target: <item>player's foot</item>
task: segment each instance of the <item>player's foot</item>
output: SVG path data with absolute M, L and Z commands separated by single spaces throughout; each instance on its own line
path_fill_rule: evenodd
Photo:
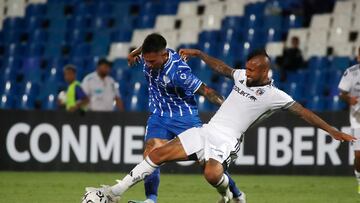
M 90 191 L 94 191 L 98 190 L 102 192 L 104 194 L 105 194 L 109 201 L 109 203 L 118 203 L 119 199 L 120 201 L 120 196 L 115 196 L 111 190 L 111 187 L 107 185 L 101 185 L 101 187 L 99 188 L 90 187 L 86 187 L 85 189 L 88 193 Z
M 143 201 L 129 200 L 128 203 L 156 203 L 154 201 L 150 199 L 147 199 Z
M 243 191 L 239 197 L 233 198 L 233 203 L 246 203 L 246 195 Z
M 222 196 L 220 200 L 219 199 L 217 203 L 230 203 L 232 198 L 233 198 L 233 195 L 229 188 L 227 188 L 226 193 L 224 196 Z

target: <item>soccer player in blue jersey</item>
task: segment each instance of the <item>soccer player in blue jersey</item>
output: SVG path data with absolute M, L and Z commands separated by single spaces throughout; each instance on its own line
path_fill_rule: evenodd
M 144 41 L 142 46 L 130 53 L 128 57 L 129 65 L 133 64 L 140 61 L 144 63 L 144 67 L 143 71 L 149 86 L 149 106 L 151 114 L 147 122 L 147 126 L 145 136 L 145 141 L 144 158 L 154 149 L 163 145 L 174 138 L 179 134 L 188 129 L 194 127 L 200 127 L 202 124 L 198 114 L 198 110 L 195 98 L 195 93 L 202 95 L 211 102 L 219 106 L 223 103 L 224 98 L 215 91 L 207 86 L 199 79 L 191 73 L 191 69 L 181 58 L 175 51 L 166 48 L 167 42 L 161 35 L 154 33 L 147 36 Z M 160 180 L 160 170 L 156 169 L 152 174 L 145 178 L 145 192 L 147 199 L 144 201 L 129 201 L 129 203 L 155 203 L 157 199 Z M 228 174 L 230 181 L 230 189 L 233 194 L 233 202 L 245 203 L 245 194 L 240 192 L 235 183 Z M 218 203 L 225 202 L 221 198 Z

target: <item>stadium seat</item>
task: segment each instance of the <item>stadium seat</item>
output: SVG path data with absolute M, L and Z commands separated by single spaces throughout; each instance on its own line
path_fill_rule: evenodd
M 323 97 L 319 96 L 315 95 L 317 96 L 315 96 L 311 99 L 307 101 L 306 106 L 308 108 L 313 111 L 318 112 L 320 112 L 324 110 L 325 109 L 325 105 L 326 101 Z
M 265 16 L 264 19 L 264 28 L 268 29 L 271 28 L 279 30 L 283 29 L 282 28 L 283 20 L 282 16 L 278 16 L 277 15 L 273 16 Z
M 197 2 L 181 2 L 179 5 L 177 13 L 177 15 L 182 17 L 185 16 L 195 16 L 197 15 L 197 11 L 199 3 Z
M 294 28 L 298 28 L 302 27 L 303 23 L 303 17 L 298 15 L 291 14 L 291 15 L 286 16 L 284 20 L 283 18 L 283 26 L 282 26 L 284 31 L 288 31 L 290 29 Z
M 130 42 L 131 40 L 132 35 L 132 31 L 131 29 L 125 30 L 127 29 L 121 29 L 117 30 L 113 30 L 111 33 L 111 41 L 114 42 Z
M 331 69 L 336 69 L 344 71 L 350 66 L 350 61 L 349 57 L 334 57 L 332 61 L 331 62 Z
M 15 104 L 14 98 L 13 96 L 8 94 L 8 95 L 5 94 L 1 96 L 0 104 L 0 108 L 3 109 L 13 109 L 15 107 L 14 102 Z
M 44 15 L 46 12 L 46 5 L 44 4 L 29 4 L 28 6 L 27 4 L 26 11 L 26 17 L 35 17 Z
M 241 26 L 238 26 L 244 24 L 244 17 L 242 16 L 227 16 L 223 19 L 222 24 L 222 30 L 230 28 L 238 28 Z
M 339 96 L 335 95 L 337 96 L 333 96 L 326 100 L 326 109 L 330 111 L 340 111 L 346 109 L 347 105 L 346 103 L 339 98 Z
M 57 107 L 57 102 L 56 95 L 52 94 L 48 95 L 44 100 L 43 98 L 41 108 L 43 110 L 55 110 Z
M 329 68 L 330 64 L 330 63 L 327 57 L 315 56 L 314 56 L 309 59 L 308 64 L 309 69 L 314 71 L 319 70 L 325 70 Z
M 207 100 L 206 100 L 204 96 L 198 96 L 197 94 L 196 98 L 198 110 L 201 112 L 209 112 L 214 111 L 215 108 L 213 104 L 212 104 Z
M 13 17 L 11 18 L 6 18 L 3 23 L 3 28 L 4 30 L 13 31 L 18 31 L 24 28 L 25 24 L 24 19 L 19 17 Z
M 208 31 L 215 30 L 219 30 L 221 28 L 222 16 L 216 15 L 206 15 L 202 17 L 202 21 L 201 25 L 202 25 L 201 29 L 204 30 Z
M 303 100 L 304 96 L 304 87 L 301 82 L 291 82 L 291 83 L 286 85 L 285 92 L 286 92 L 295 100 L 301 102 Z

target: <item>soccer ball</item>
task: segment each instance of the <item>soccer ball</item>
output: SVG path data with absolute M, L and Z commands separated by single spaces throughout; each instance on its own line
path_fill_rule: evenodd
M 86 192 L 82 199 L 82 203 L 109 203 L 109 201 L 107 197 L 99 190 L 93 190 L 95 191 L 90 191 Z

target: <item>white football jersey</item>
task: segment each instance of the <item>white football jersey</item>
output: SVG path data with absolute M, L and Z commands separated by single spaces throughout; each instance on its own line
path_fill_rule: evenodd
M 354 65 L 346 70 L 343 75 L 338 86 L 340 90 L 347 92 L 352 96 L 359 97 L 360 97 L 360 65 Z M 359 128 L 360 126 L 360 103 L 356 105 L 351 106 L 350 111 L 350 122 L 352 127 L 355 128 Z
M 277 110 L 286 109 L 295 103 L 295 102 L 289 95 L 275 87 L 272 83 L 264 86 L 248 87 L 246 84 L 246 79 L 245 70 L 236 70 L 233 74 L 233 78 L 235 83 L 233 89 L 228 97 L 210 121 L 208 125 L 228 135 L 238 138 L 252 125 L 260 120 L 268 117 Z

